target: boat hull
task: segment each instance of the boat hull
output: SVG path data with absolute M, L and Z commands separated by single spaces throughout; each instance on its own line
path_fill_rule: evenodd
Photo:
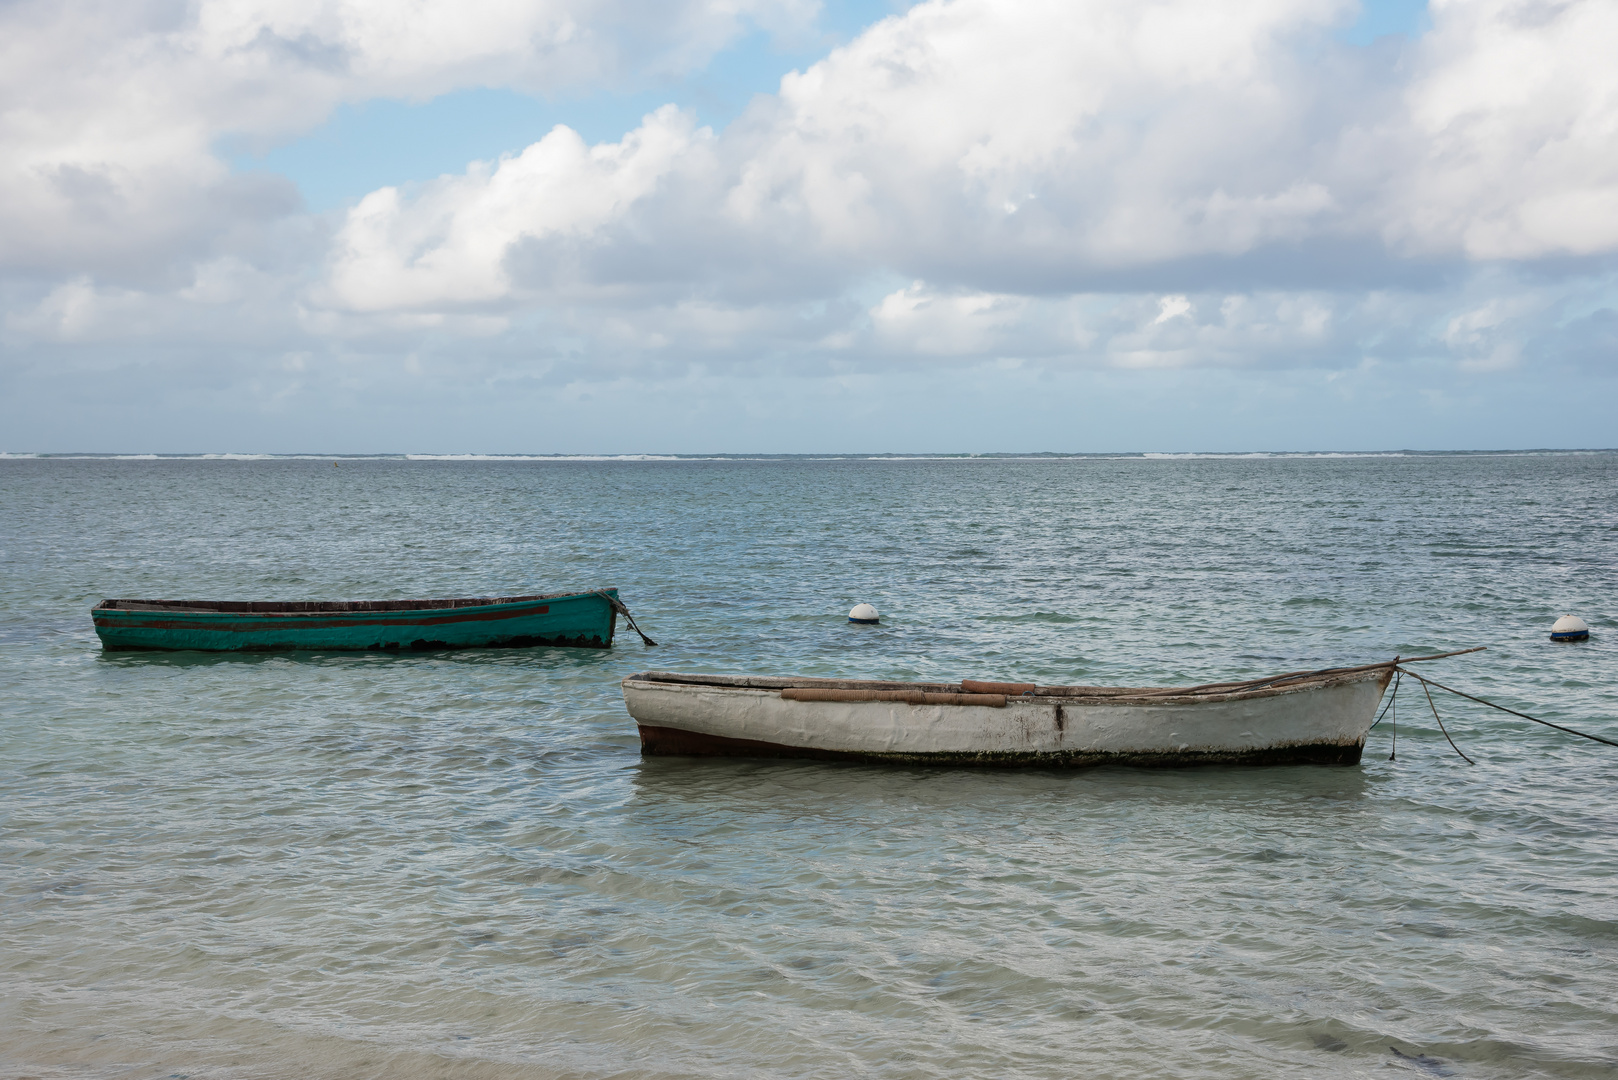
M 611 646 L 617 615 L 608 597 L 616 598 L 616 589 L 596 592 L 482 600 L 377 602 L 348 604 L 210 604 L 187 602 L 105 601 L 91 612 L 104 650 L 298 651 L 398 651 L 545 646 L 607 648 Z
M 1216 697 L 1106 700 L 1046 697 L 1006 698 L 1003 708 L 989 705 L 913 704 L 901 701 L 788 701 L 778 690 L 669 683 L 630 677 L 623 684 L 626 705 L 639 726 L 644 754 L 800 758 L 930 764 L 1076 766 L 1111 764 L 1166 766 L 1225 763 L 1274 764 L 1299 763 L 1352 765 L 1358 762 L 1391 668 L 1298 686 Z

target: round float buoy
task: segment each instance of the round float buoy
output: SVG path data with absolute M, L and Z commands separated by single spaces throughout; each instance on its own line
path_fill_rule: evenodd
M 864 624 L 876 624 L 880 621 L 877 610 L 870 604 L 862 603 L 855 606 L 849 613 L 848 620 L 853 623 Z
M 1553 625 L 1550 635 L 1551 641 L 1577 641 L 1586 640 L 1589 636 L 1589 628 L 1583 619 L 1572 615 L 1567 615 L 1558 619 Z

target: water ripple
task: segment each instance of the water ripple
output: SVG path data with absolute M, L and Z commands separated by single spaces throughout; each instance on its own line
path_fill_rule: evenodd
M 0 591 L 0 1073 L 49 1077 L 971 1077 L 1608 1076 L 1618 1067 L 1618 755 L 1459 702 L 1439 704 L 1474 768 L 1457 759 L 1415 701 L 1400 697 L 1398 761 L 1387 761 L 1391 723 L 1378 728 L 1361 767 L 983 772 L 748 761 L 643 760 L 615 684 L 637 668 L 1090 682 L 1201 681 L 1483 643 L 1491 651 L 1444 666 L 1454 683 L 1556 722 L 1618 734 L 1614 649 L 1618 456 L 1022 461 L 349 461 L 338 471 L 319 461 L 0 459 L 0 538 L 10 570 Z M 512 593 L 577 584 L 616 584 L 663 647 L 382 656 L 101 655 L 86 612 L 102 595 L 337 598 Z M 1570 609 L 1598 627 L 1588 646 L 1551 646 L 1545 628 Z M 842 613 L 862 599 L 882 608 L 882 626 L 849 627 Z

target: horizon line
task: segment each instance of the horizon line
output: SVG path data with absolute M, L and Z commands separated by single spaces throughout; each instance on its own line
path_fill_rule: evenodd
M 1457 456 L 1516 456 L 1618 453 L 1615 447 L 1543 447 L 1521 448 L 1421 450 L 1413 449 L 1347 450 L 1030 451 L 836 452 L 724 452 L 702 453 L 651 452 L 559 453 L 512 452 L 508 453 L 383 451 L 326 453 L 303 451 L 275 452 L 198 451 L 184 452 L 130 451 L 0 451 L 0 460 L 333 460 L 464 461 L 715 461 L 738 460 L 1023 460 L 1084 459 L 1424 457 Z

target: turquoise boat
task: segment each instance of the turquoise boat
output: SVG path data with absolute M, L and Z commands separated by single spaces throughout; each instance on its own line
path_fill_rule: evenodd
M 619 613 L 640 633 L 613 588 L 580 592 L 521 596 L 450 599 L 337 602 L 240 602 L 107 599 L 91 610 L 93 622 L 105 650 L 287 651 L 292 650 L 397 651 L 544 646 L 610 648 Z

